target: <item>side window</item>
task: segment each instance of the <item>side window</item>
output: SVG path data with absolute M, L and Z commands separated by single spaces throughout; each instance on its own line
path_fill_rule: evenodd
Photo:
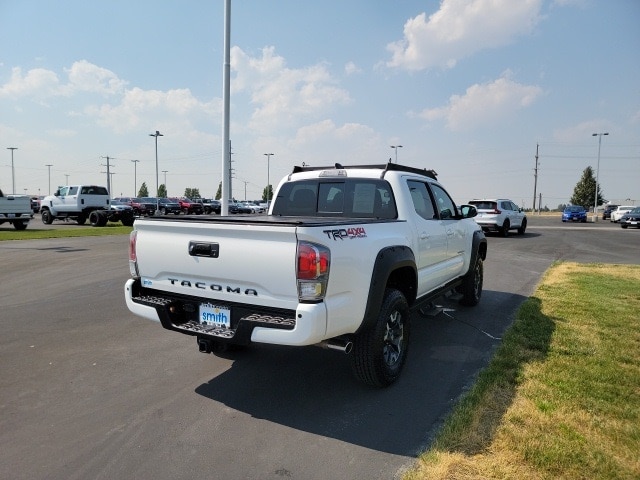
M 73 187 L 69 187 L 68 194 L 69 195 L 76 195 L 77 193 L 78 187 L 76 186 L 71 186 Z
M 61 187 L 59 190 L 59 196 L 66 196 L 68 193 L 68 187 Z
M 431 189 L 434 195 L 437 208 L 437 212 L 440 219 L 451 219 L 457 217 L 457 210 L 455 204 L 451 198 L 448 194 L 443 188 L 438 185 L 434 184 L 430 184 Z
M 430 220 L 437 218 L 433 204 L 425 183 L 417 181 L 409 180 L 408 184 L 415 211 L 420 216 L 425 219 Z

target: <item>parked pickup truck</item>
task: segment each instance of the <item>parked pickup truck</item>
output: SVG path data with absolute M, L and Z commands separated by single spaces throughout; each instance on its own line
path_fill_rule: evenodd
M 104 227 L 108 221 L 114 222 L 121 221 L 124 226 L 132 226 L 135 219 L 134 211 L 130 205 L 111 205 L 110 195 L 106 187 L 93 185 L 71 185 L 59 187 L 54 194 L 46 197 L 42 200 L 40 210 L 43 224 L 52 224 L 55 219 L 74 220 L 80 225 L 84 225 L 88 219 L 93 227 Z
M 436 178 L 435 172 L 390 163 L 371 166 L 297 167 L 280 182 L 268 215 L 245 216 L 153 218 L 137 220 L 130 237 L 129 260 L 131 277 L 124 287 L 127 307 L 135 314 L 161 323 L 164 328 L 196 337 L 199 350 L 208 353 L 228 345 L 246 345 L 252 342 L 296 346 L 318 345 L 348 352 L 355 376 L 366 384 L 381 387 L 391 384 L 400 375 L 409 347 L 411 313 L 449 291 L 456 290 L 462 304 L 472 306 L 480 302 L 487 245 L 483 232 L 472 218 L 478 211 L 471 205 L 457 206 Z
M 6 222 L 11 223 L 16 230 L 25 230 L 33 216 L 30 197 L 18 195 L 11 195 L 5 196 L 0 189 L 0 225 Z

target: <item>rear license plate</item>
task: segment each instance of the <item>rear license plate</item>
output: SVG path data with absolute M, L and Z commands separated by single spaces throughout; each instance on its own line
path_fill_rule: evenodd
M 230 328 L 230 317 L 231 319 L 230 309 L 206 303 L 200 304 L 199 313 L 199 323 L 203 325 L 215 326 L 216 327 Z

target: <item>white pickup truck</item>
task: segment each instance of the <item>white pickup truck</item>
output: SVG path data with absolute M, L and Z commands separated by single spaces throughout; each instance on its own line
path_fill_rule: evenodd
M 135 314 L 161 323 L 164 328 L 196 337 L 199 350 L 208 353 L 229 345 L 247 345 L 253 342 L 297 346 L 320 345 L 349 353 L 356 378 L 369 385 L 383 387 L 393 383 L 401 373 L 409 345 L 411 312 L 449 291 L 457 290 L 462 304 L 473 306 L 480 301 L 483 282 L 483 264 L 488 249 L 484 234 L 473 218 L 478 211 L 471 205 L 457 206 L 436 178 L 435 172 L 390 163 L 370 166 L 297 167 L 280 182 L 268 215 L 248 216 L 150 218 L 137 220 L 130 237 L 129 260 L 131 277 L 124 287 L 127 306 Z
M 30 197 L 21 195 L 11 195 L 5 196 L 0 189 L 0 225 L 7 222 L 13 225 L 16 230 L 25 230 L 33 216 Z
M 49 225 L 56 219 L 74 220 L 80 225 L 84 225 L 88 219 L 93 227 L 104 227 L 109 221 L 114 222 L 121 221 L 124 226 L 132 226 L 135 219 L 132 207 L 121 205 L 112 205 L 107 187 L 94 185 L 72 185 L 68 186 L 60 186 L 53 195 L 49 195 L 42 200 L 40 210 L 43 223 Z

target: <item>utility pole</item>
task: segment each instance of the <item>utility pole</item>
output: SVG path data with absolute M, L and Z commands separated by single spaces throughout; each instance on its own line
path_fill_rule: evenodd
M 141 161 L 139 160 L 132 160 L 130 161 L 134 163 L 134 192 L 133 196 L 136 197 L 138 196 L 137 189 L 137 163 Z
M 111 182 L 110 167 L 114 165 L 110 165 L 110 160 L 114 160 L 114 157 L 111 157 L 107 156 L 105 157 L 100 157 L 102 158 L 106 158 L 107 162 L 106 166 L 107 184 L 107 189 L 111 198 L 112 193 L 111 190 Z
M 535 163 L 534 174 L 534 185 L 533 198 L 532 213 L 535 213 L 536 196 L 537 188 L 538 169 L 539 149 L 539 144 L 537 144 L 536 147 Z M 538 211 L 540 211 L 540 204 L 538 204 Z
M 11 157 L 12 177 L 12 194 L 16 195 L 15 194 L 15 182 L 14 163 L 14 150 L 18 149 L 18 147 L 7 147 L 7 149 L 11 150 Z
M 268 166 L 267 171 L 267 203 L 268 203 L 273 199 L 271 199 L 270 178 L 269 168 L 270 161 L 270 157 L 275 154 L 271 153 L 266 153 L 263 155 L 267 156 L 267 162 Z
M 46 164 L 45 166 L 49 167 L 48 168 L 48 195 L 51 195 L 50 190 L 50 175 L 51 167 L 54 165 L 52 164 Z

